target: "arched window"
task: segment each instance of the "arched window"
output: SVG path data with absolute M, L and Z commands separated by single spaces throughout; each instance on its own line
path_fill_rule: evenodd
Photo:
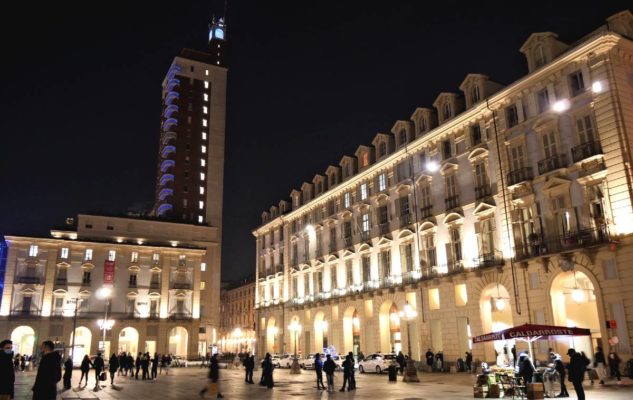
M 471 103 L 474 104 L 478 102 L 481 99 L 479 87 L 478 85 L 474 85 L 471 90 Z
M 546 63 L 546 59 L 543 47 L 541 45 L 537 45 L 534 49 L 534 59 L 535 67 L 538 68 L 542 66 Z
M 406 130 L 402 129 L 399 133 L 399 144 L 400 146 L 404 145 L 407 141 L 407 137 Z
M 445 103 L 443 109 L 443 119 L 446 120 L 450 119 L 452 115 L 451 114 L 450 104 L 449 103 Z

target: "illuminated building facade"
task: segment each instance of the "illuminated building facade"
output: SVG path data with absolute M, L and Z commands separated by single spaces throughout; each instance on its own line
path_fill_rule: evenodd
M 495 349 L 502 354 L 501 343 L 472 345 L 471 337 L 522 323 L 578 326 L 591 329 L 592 337 L 565 341 L 540 341 L 534 355 L 544 360 L 549 346 L 563 353 L 571 345 L 592 355 L 592 346 L 611 344 L 624 360 L 630 358 L 633 328 L 633 277 L 626 271 L 633 254 L 632 174 L 629 167 L 633 137 L 633 62 L 633 15 L 627 11 L 608 17 L 608 23 L 570 46 L 551 32 L 533 33 L 520 49 L 527 59 L 528 74 L 506 87 L 496 83 L 484 75 L 468 74 L 460 86 L 461 93 L 441 93 L 431 108 L 417 108 L 409 120 L 397 121 L 389 133 L 378 133 L 370 146 L 363 146 L 291 193 L 290 202 L 283 201 L 262 214 L 262 225 L 253 231 L 256 241 L 256 298 L 258 351 L 292 352 L 296 344 L 304 355 L 332 344 L 339 351 L 387 352 L 405 350 L 410 340 L 414 359 L 421 359 L 427 348 L 442 352 L 449 365 L 472 349 L 475 359 L 495 362 Z M 408 337 L 400 313 L 408 302 L 417 312 Z M 301 327 L 297 335 L 287 329 L 295 320 Z
M 254 307 L 255 289 L 255 284 L 252 278 L 249 280 L 243 280 L 222 290 L 220 297 L 220 318 L 221 336 L 218 342 L 220 350 L 224 352 L 247 352 L 252 351 L 255 339 L 255 311 Z

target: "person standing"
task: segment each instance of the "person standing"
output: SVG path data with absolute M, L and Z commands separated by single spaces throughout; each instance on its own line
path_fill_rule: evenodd
M 0 400 L 6 400 L 13 399 L 14 397 L 15 371 L 12 359 L 13 357 L 13 347 L 12 341 L 7 339 L 0 342 L 0 347 L 2 350 L 0 354 L 0 377 L 3 377 L 0 380 Z
M 604 354 L 602 347 L 597 347 L 597 350 L 594 356 L 594 367 L 598 376 L 600 385 L 604 385 L 604 379 L 606 376 L 605 368 L 606 362 Z
M 570 356 L 570 361 L 567 367 L 569 374 L 569 381 L 571 381 L 575 389 L 578 400 L 585 400 L 585 395 L 584 390 L 582 384 L 587 367 L 590 363 L 588 359 L 575 351 L 576 349 L 570 348 L 567 353 L 568 356 Z
M 126 374 L 126 364 L 127 358 L 125 353 L 119 353 L 118 358 L 119 366 L 118 375 L 121 376 Z
M 405 358 L 403 353 L 401 352 L 403 351 L 399 351 L 398 355 L 396 357 L 396 362 L 398 363 L 400 372 L 403 376 L 404 372 Z
M 615 377 L 617 379 L 618 383 L 621 382 L 620 366 L 621 360 L 617 354 L 613 351 L 610 351 L 608 357 L 609 369 L 611 378 Z
M 135 375 L 135 379 L 138 380 L 138 376 L 141 368 L 142 358 L 142 353 L 139 352 L 135 361 L 135 366 L 136 370 Z
M 217 358 L 217 353 L 212 356 L 210 360 L 209 371 L 209 376 L 208 374 L 209 381 L 208 385 L 199 392 L 200 397 L 204 397 L 208 391 L 213 391 L 217 393 L 217 398 L 222 398 L 224 397 L 221 393 L 219 389 L 219 366 Z
M 430 348 L 429 348 L 425 354 L 426 362 L 427 365 L 432 372 L 433 369 L 434 357 L 434 353 L 432 352 Z
M 554 368 L 558 372 L 560 379 L 561 393 L 555 397 L 570 397 L 565 384 L 566 372 L 566 368 L 560 356 L 556 355 L 556 357 L 554 360 Z
M 467 351 L 465 355 L 466 355 L 465 360 L 466 367 L 469 372 L 472 372 L 472 363 L 473 359 L 472 352 Z
M 321 359 L 321 356 L 318 352 L 315 356 L 314 361 L 314 365 L 316 376 L 317 390 L 325 390 L 325 386 L 323 382 L 323 373 L 322 375 L 323 367 L 323 363 Z
M 250 384 L 254 384 L 253 379 L 253 375 L 255 363 L 254 355 L 251 355 L 246 358 L 246 366 L 245 364 L 246 370 L 246 382 Z
M 149 376 L 149 367 L 150 357 L 149 353 L 144 353 L 142 359 L 141 363 L 142 373 L 142 379 L 145 380 L 150 379 Z
M 336 369 L 336 363 L 332 359 L 330 354 L 327 354 L 326 360 L 323 366 L 323 369 L 326 374 L 327 386 L 327 391 L 331 394 L 334 390 L 334 373 Z
M 273 366 L 270 353 L 266 353 L 265 360 L 264 358 L 263 365 L 264 382 L 265 386 L 269 389 L 272 389 L 274 385 L 273 378 Z
M 14 370 L 17 372 L 19 371 L 20 361 L 20 359 L 21 357 L 19 353 L 17 354 L 16 354 L 13 362 L 14 366 Z
M 154 356 L 152 359 L 151 374 L 151 379 L 155 380 L 157 379 L 158 371 L 158 367 L 160 360 L 158 355 L 155 351 Z
M 535 368 L 528 354 L 524 352 L 519 356 L 518 365 L 518 375 L 522 377 L 525 385 L 527 386 L 530 383 L 532 383 L 535 370 Z
M 114 379 L 118 369 L 119 369 L 119 360 L 115 353 L 112 353 L 112 354 L 109 361 L 109 369 L 111 381 L 111 385 L 115 384 L 114 383 Z
M 349 351 L 348 356 L 350 362 L 350 366 L 349 385 L 348 383 L 349 390 L 355 390 L 356 388 L 355 373 L 355 362 L 353 352 Z
M 351 386 L 350 377 L 351 371 L 354 367 L 352 362 L 350 361 L 349 357 L 346 357 L 342 364 L 343 368 L 344 375 L 343 378 L 343 386 L 339 391 L 344 392 L 347 385 L 347 390 L 351 392 Z
M 89 371 L 92 365 L 92 363 L 90 360 L 88 355 L 87 356 L 86 354 L 82 360 L 80 367 L 81 373 L 81 377 L 79 382 L 79 386 L 81 386 L 81 383 L 85 375 L 85 385 L 86 387 L 88 383 L 88 379 Z
M 54 349 L 54 342 L 46 340 L 42 343 L 41 350 L 43 354 L 40 363 L 33 388 L 33 400 L 55 400 L 57 396 L 57 383 L 62 379 L 61 366 L 61 356 Z
M 166 357 L 163 353 L 163 355 L 161 355 L 160 364 L 159 374 L 162 375 L 163 369 L 167 368 L 166 367 Z
M 97 391 L 101 389 L 100 384 L 100 376 L 102 372 L 103 372 L 105 368 L 105 364 L 100 352 L 98 352 L 96 357 L 93 363 L 93 366 L 95 370 L 95 377 L 96 381 L 94 391 Z
M 69 356 L 64 363 L 64 369 L 63 382 L 64 390 L 69 390 L 71 387 L 71 381 L 73 369 L 73 362 L 71 357 Z

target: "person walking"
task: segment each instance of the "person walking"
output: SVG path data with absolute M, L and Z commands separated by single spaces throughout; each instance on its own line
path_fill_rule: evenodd
M 152 357 L 151 374 L 151 379 L 155 380 L 157 379 L 158 371 L 158 366 L 160 362 L 160 359 L 158 353 L 157 354 L 155 351 L 153 359 Z
M 162 354 L 161 357 L 160 362 L 159 375 L 162 375 L 163 369 L 167 368 L 166 367 L 166 355 Z
M 618 355 L 614 351 L 610 351 L 608 358 L 610 377 L 615 377 L 619 384 L 621 381 L 620 366 L 621 360 Z
M 339 391 L 344 392 L 347 385 L 347 390 L 351 392 L 351 386 L 350 377 L 351 371 L 354 367 L 348 356 L 346 356 L 345 359 L 342 364 L 343 368 L 344 375 L 343 378 L 343 386 Z
M 88 377 L 90 368 L 93 365 L 88 356 L 86 354 L 82 360 L 80 367 L 81 373 L 81 377 L 79 382 L 79 386 L 81 386 L 81 382 L 85 376 L 85 386 L 87 386 L 88 382 Z
M 216 353 L 212 356 L 210 360 L 209 371 L 209 376 L 208 374 L 209 381 L 206 387 L 202 389 L 199 393 L 200 397 L 204 397 L 207 392 L 217 393 L 216 398 L 224 398 L 219 389 L 219 366 Z
M 135 361 L 135 368 L 136 370 L 135 375 L 135 379 L 138 380 L 138 376 L 141 368 L 142 358 L 142 353 L 139 352 Z
M 584 390 L 582 384 L 587 366 L 591 363 L 586 357 L 581 354 L 576 352 L 574 348 L 570 348 L 567 353 L 568 356 L 570 356 L 570 361 L 567 367 L 569 375 L 569 381 L 573 384 L 578 400 L 585 400 L 585 395 Z
M 594 356 L 594 368 L 598 376 L 599 384 L 604 385 L 604 380 L 606 376 L 605 368 L 606 362 L 604 354 L 602 347 L 597 347 L 597 350 Z
M 168 354 L 165 359 L 165 374 L 168 375 L 169 375 L 169 371 L 171 366 L 172 360 L 171 354 Z
M 523 378 L 523 381 L 526 386 L 530 383 L 532 383 L 535 370 L 535 368 L 532 361 L 527 353 L 524 352 L 520 354 L 518 362 L 518 375 Z
M 332 358 L 330 354 L 327 354 L 325 362 L 323 366 L 323 370 L 326 374 L 327 386 L 327 391 L 331 394 L 334 390 L 334 373 L 336 369 L 336 364 Z
M 100 377 L 105 368 L 105 364 L 101 354 L 99 351 L 93 363 L 93 365 L 95 372 L 95 377 L 96 381 L 94 391 L 98 391 L 101 389 L 100 382 Z
M 264 384 L 268 389 L 272 389 L 274 385 L 273 378 L 273 370 L 274 368 L 272 362 L 270 353 L 266 353 L 265 360 L 264 358 L 263 365 Z
M 400 350 L 398 354 L 396 357 L 396 362 L 398 363 L 399 367 L 399 372 L 403 375 L 404 375 L 404 371 L 405 359 L 404 354 Z
M 246 366 L 246 382 L 250 384 L 254 384 L 253 379 L 253 375 L 255 363 L 254 355 L 251 355 L 247 357 L 245 361 L 246 363 L 245 368 Z
M 112 354 L 109 361 L 109 370 L 110 374 L 111 384 L 112 386 L 114 383 L 114 379 L 118 369 L 119 369 L 119 359 L 115 353 L 112 353 Z
M 14 359 L 13 362 L 14 367 L 14 371 L 17 372 L 19 371 L 20 361 L 20 359 L 21 357 L 19 353 L 17 354 L 16 354 Z
M 57 396 L 57 383 L 62 379 L 61 366 L 61 357 L 58 352 L 54 351 L 54 342 L 46 340 L 41 344 L 41 351 L 43 354 L 38 369 L 34 385 L 33 386 L 33 400 L 55 400 Z
M 71 357 L 69 356 L 64 363 L 64 367 L 63 382 L 64 390 L 69 390 L 71 387 L 71 383 L 73 368 L 73 362 Z
M 20 371 L 23 372 L 25 371 L 26 365 L 26 359 L 25 355 L 22 355 L 20 358 Z
M 316 376 L 317 390 L 325 390 L 325 386 L 323 382 L 323 373 L 322 375 L 323 367 L 323 361 L 321 360 L 321 356 L 318 352 L 315 356 L 314 361 L 314 365 Z
M 0 377 L 3 377 L 0 380 L 0 400 L 9 400 L 14 398 L 15 370 L 13 363 L 13 342 L 7 339 L 0 342 L 1 353 L 0 354 Z
M 425 354 L 426 362 L 427 365 L 430 370 L 433 371 L 433 365 L 435 356 L 431 349 L 429 348 Z
M 349 386 L 349 390 L 355 390 L 356 388 L 355 373 L 355 362 L 353 352 L 349 351 L 347 358 L 348 356 L 350 363 L 350 368 L 349 383 L 348 388 Z
M 565 384 L 566 372 L 566 368 L 560 356 L 556 354 L 556 358 L 554 360 L 554 368 L 558 372 L 560 379 L 561 393 L 555 397 L 570 397 Z
M 123 353 L 119 353 L 118 357 L 119 365 L 118 375 L 121 376 L 127 375 L 126 374 L 127 362 L 127 358 L 126 354 L 122 352 Z
M 149 374 L 149 369 L 150 357 L 149 353 L 144 353 L 141 361 L 142 375 L 142 379 L 145 380 L 150 379 Z

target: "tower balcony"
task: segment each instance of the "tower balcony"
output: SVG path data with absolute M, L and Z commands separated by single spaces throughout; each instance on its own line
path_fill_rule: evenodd
M 167 174 L 163 174 L 160 179 L 160 185 L 161 187 L 166 185 L 169 183 L 174 181 L 174 176 L 173 174 L 165 173 Z
M 524 167 L 512 171 L 508 173 L 507 177 L 508 185 L 514 185 L 526 181 L 533 179 L 533 173 L 531 167 Z
M 166 97 L 165 98 L 165 104 L 170 105 L 171 105 L 176 101 L 179 99 L 179 94 L 178 92 L 170 91 L 172 92 L 168 92 Z
M 174 77 L 174 78 L 169 79 L 167 85 L 167 89 L 168 91 L 172 91 L 179 86 L 180 86 L 180 80 Z
M 176 151 L 176 147 L 171 145 L 167 145 L 169 146 L 164 146 L 162 150 L 161 149 L 161 154 L 162 158 L 167 158 L 171 153 L 175 153 Z
M 603 153 L 600 143 L 597 141 L 590 141 L 579 145 L 572 148 L 572 159 L 574 163 L 586 160 L 595 156 L 602 155 Z
M 167 118 L 163 123 L 163 130 L 165 131 L 169 131 L 173 126 L 177 126 L 178 124 L 178 120 L 175 118 Z
M 172 196 L 173 196 L 173 189 L 169 188 L 163 188 L 159 193 L 159 200 L 162 201 L 166 199 L 167 197 Z
M 175 75 L 180 72 L 181 72 L 182 68 L 177 64 L 172 64 L 169 69 L 167 75 L 167 79 L 168 81 L 175 78 Z
M 173 114 L 178 112 L 180 110 L 179 109 L 178 105 L 173 104 L 169 104 L 165 109 L 163 115 L 165 119 L 171 118 Z
M 169 203 L 162 203 L 157 209 L 157 215 L 160 216 L 164 215 L 173 209 L 173 205 Z
M 170 159 L 166 159 L 161 162 L 161 166 L 160 169 L 162 173 L 168 172 L 166 171 L 170 168 L 171 168 L 175 166 L 175 160 Z
M 566 167 L 568 165 L 566 155 L 564 154 L 558 154 L 553 156 L 539 161 L 538 164 L 538 170 L 540 175 L 559 169 Z

